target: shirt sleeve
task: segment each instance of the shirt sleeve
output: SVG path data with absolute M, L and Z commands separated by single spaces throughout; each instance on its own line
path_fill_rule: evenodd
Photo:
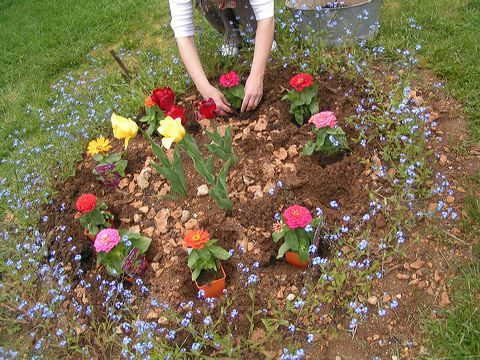
M 256 20 L 258 21 L 264 19 L 269 18 L 274 16 L 274 0 L 250 0 L 250 3 L 254 12 Z
M 171 26 L 174 32 L 175 38 L 182 37 L 194 36 L 193 8 L 193 4 L 192 0 L 169 0 L 170 9 L 171 15 Z

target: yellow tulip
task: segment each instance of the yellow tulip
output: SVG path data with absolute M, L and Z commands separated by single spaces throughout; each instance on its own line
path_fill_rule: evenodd
M 129 119 L 116 115 L 114 112 L 111 117 L 111 121 L 114 135 L 115 138 L 120 140 L 125 138 L 125 149 L 127 148 L 129 140 L 136 137 L 138 130 L 138 126 L 135 122 L 128 118 Z
M 170 149 L 173 142 L 177 143 L 183 139 L 185 135 L 185 128 L 182 126 L 180 118 L 174 119 L 168 115 L 164 120 L 160 121 L 160 125 L 158 129 L 157 129 L 159 133 L 163 136 L 162 140 L 162 144 L 166 149 Z

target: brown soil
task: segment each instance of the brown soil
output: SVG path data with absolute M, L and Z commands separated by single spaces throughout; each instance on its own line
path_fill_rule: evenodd
M 241 271 L 241 267 L 251 267 L 256 260 L 262 266 L 256 271 L 261 285 L 257 287 L 255 302 L 260 307 L 271 308 L 275 304 L 286 300 L 276 298 L 280 288 L 301 289 L 307 276 L 319 276 L 290 266 L 282 260 L 275 260 L 279 245 L 273 242 L 271 235 L 275 214 L 294 204 L 303 205 L 313 210 L 318 206 L 324 211 L 328 228 L 341 223 L 342 216 L 348 213 L 355 221 L 367 211 L 369 201 L 366 189 L 374 183 L 359 158 L 370 158 L 365 148 L 351 143 L 351 152 L 331 163 L 327 163 L 317 156 L 305 157 L 300 155 L 303 144 L 312 137 L 309 126 L 298 127 L 290 121 L 289 105 L 280 99 L 290 76 L 288 72 L 278 72 L 267 76 L 264 100 L 256 111 L 220 121 L 219 127 L 232 126 L 234 137 L 234 147 L 240 163 L 231 170 L 227 183 L 235 208 L 229 215 L 217 208 L 212 198 L 196 196 L 197 187 L 203 184 L 202 178 L 195 172 L 189 159 L 183 158 L 188 186 L 188 197 L 181 199 L 168 192 L 166 181 L 152 170 L 148 188 L 141 190 L 136 184 L 137 176 L 147 165 L 147 157 L 154 158 L 147 141 L 140 136 L 130 142 L 124 188 L 107 189 L 91 174 L 94 164 L 90 158 L 78 163 L 76 175 L 60 185 L 57 201 L 45 212 L 50 216 L 44 230 L 51 234 L 51 250 L 55 250 L 57 259 L 72 264 L 71 275 L 76 269 L 72 257 L 78 253 L 83 257 L 79 265 L 90 282 L 98 275 L 107 276 L 103 269 L 95 266 L 95 254 L 91 241 L 85 236 L 79 222 L 74 219 L 76 198 L 83 193 L 92 193 L 105 202 L 115 217 L 115 226 L 123 229 L 137 224 L 144 235 L 149 228 L 152 232 L 152 244 L 146 255 L 151 267 L 144 278 L 154 298 L 175 306 L 196 297 L 197 291 L 187 265 L 187 255 L 180 245 L 188 222 L 182 221 L 182 212 L 189 211 L 188 221 L 196 228 L 205 228 L 226 250 L 235 249 L 235 255 L 224 263 L 228 292 L 241 294 L 235 304 L 240 313 L 249 303 L 245 291 L 245 283 L 248 276 Z M 402 309 L 389 314 L 388 321 L 373 321 L 370 327 L 361 330 L 354 339 L 346 335 L 326 343 L 319 350 L 312 349 L 313 358 L 332 359 L 338 354 L 344 359 L 371 358 L 374 354 L 387 355 L 391 352 L 378 344 L 378 339 L 368 340 L 374 333 L 389 339 L 412 339 L 418 334 L 417 321 L 411 321 L 411 312 Z M 406 254 L 397 263 L 390 259 L 389 267 L 396 269 L 388 273 L 385 281 L 374 291 L 380 295 L 384 291 L 392 295 L 403 294 L 402 307 L 416 309 L 416 304 L 437 302 L 438 291 L 433 299 L 425 300 L 425 289 L 414 289 L 396 276 L 403 263 L 430 256 L 433 266 L 421 276 L 431 277 L 443 261 L 438 253 L 434 253 L 436 245 L 426 239 L 419 250 L 418 244 L 404 248 Z M 345 118 L 353 115 L 362 91 L 359 84 L 355 85 L 339 76 L 321 75 L 319 79 L 320 110 L 333 110 L 350 139 L 356 136 L 354 129 L 345 125 Z M 87 296 L 91 304 L 100 304 L 104 296 L 93 287 Z M 166 229 L 160 229 L 156 219 L 162 211 L 168 213 Z M 195 136 L 200 147 L 209 140 L 200 130 Z M 328 256 L 330 244 L 321 244 L 320 255 Z M 239 331 L 248 326 L 247 318 L 240 318 Z M 447 113 L 445 123 L 453 122 L 455 114 Z M 329 204 L 333 199 L 339 203 L 339 209 L 332 209 Z M 114 150 L 121 151 L 123 143 L 117 142 Z M 374 231 L 381 233 L 382 219 Z M 65 203 L 65 212 L 58 211 L 61 203 Z M 405 347 L 400 342 L 387 348 Z M 277 180 L 283 181 L 283 188 L 276 187 Z M 144 214 L 138 209 L 148 206 L 148 211 Z M 203 120 L 202 127 L 209 127 L 209 123 Z M 274 188 L 274 194 L 269 196 L 268 190 Z M 238 251 L 240 244 L 246 251 Z M 359 350 L 353 352 L 346 348 Z

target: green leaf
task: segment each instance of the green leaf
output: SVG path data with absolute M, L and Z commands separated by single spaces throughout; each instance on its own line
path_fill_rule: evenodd
M 188 266 L 189 268 L 193 268 L 194 265 L 200 257 L 196 251 L 192 251 L 189 256 L 188 259 Z
M 96 162 L 101 162 L 103 159 L 104 158 L 102 154 L 96 153 L 98 154 L 94 154 L 93 156 L 94 160 L 98 161 Z
M 146 129 L 146 133 L 149 135 L 152 135 L 156 128 L 156 122 L 151 122 L 147 130 Z
M 282 244 L 282 245 L 279 249 L 277 255 L 277 259 L 278 259 L 284 256 L 284 254 L 290 249 L 289 245 L 286 242 Z
M 201 272 L 201 270 L 202 269 L 199 268 L 195 269 L 192 273 L 192 281 L 195 281 L 199 276 Z
M 315 150 L 316 146 L 316 143 L 312 142 L 313 141 L 308 141 L 305 145 L 303 149 L 303 154 L 307 156 L 308 156 L 312 155 Z
M 275 243 L 276 242 L 277 242 L 284 237 L 285 233 L 285 231 L 283 230 L 279 232 L 274 232 L 272 233 L 272 237 Z
M 294 114 L 296 122 L 300 125 L 302 125 L 304 121 L 304 117 L 303 114 L 297 112 Z
M 285 234 L 285 244 L 286 242 L 289 246 L 289 248 L 295 251 L 297 251 L 299 246 L 299 242 L 296 233 L 293 231 L 287 231 Z
M 124 177 L 125 175 L 125 170 L 127 166 L 128 162 L 127 160 L 123 159 L 121 159 L 115 163 L 115 168 L 118 172 L 120 175 L 120 176 Z
M 180 182 L 181 188 L 182 186 L 182 190 L 186 195 L 186 189 L 187 189 L 184 171 L 183 164 L 180 154 L 180 147 L 175 147 L 173 157 L 173 162 L 172 167 L 176 174 L 177 174 L 177 178 L 176 181 Z
M 222 260 L 226 260 L 230 258 L 230 253 L 225 250 L 219 246 L 214 245 L 209 247 L 210 252 L 217 258 Z

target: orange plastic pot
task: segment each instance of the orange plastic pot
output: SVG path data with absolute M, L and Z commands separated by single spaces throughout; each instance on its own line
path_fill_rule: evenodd
M 219 261 L 220 268 L 222 272 L 223 276 L 222 278 L 215 280 L 212 281 L 206 284 L 201 286 L 200 287 L 196 280 L 195 284 L 198 289 L 199 290 L 203 290 L 205 293 L 205 298 L 217 298 L 221 296 L 226 286 L 226 275 L 223 267 L 221 263 Z
M 304 262 L 301 261 L 299 256 L 297 253 L 291 252 L 286 252 L 285 254 L 285 258 L 288 263 L 296 267 L 301 268 L 306 268 L 308 267 L 310 263 L 310 259 Z

